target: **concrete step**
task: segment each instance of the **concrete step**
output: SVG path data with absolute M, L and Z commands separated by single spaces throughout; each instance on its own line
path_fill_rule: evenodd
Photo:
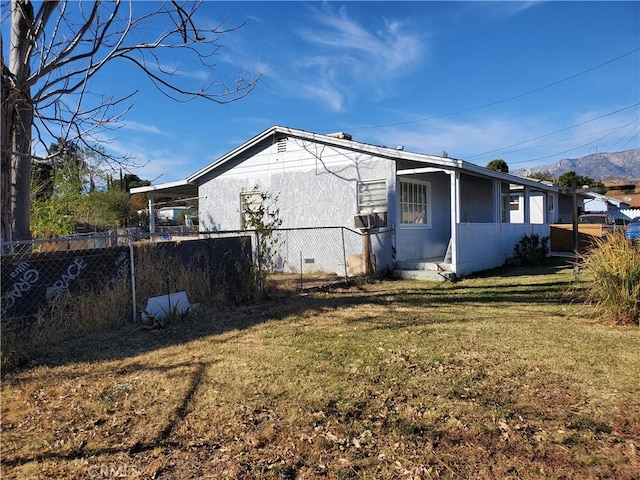
M 450 265 L 440 260 L 429 259 L 427 260 L 412 260 L 398 261 L 396 265 L 399 270 L 415 270 L 438 271 L 448 271 L 450 266 Z
M 455 274 L 450 271 L 442 271 L 421 269 L 415 270 L 395 269 L 392 274 L 393 278 L 429 281 L 434 281 L 438 282 L 451 281 L 455 279 Z

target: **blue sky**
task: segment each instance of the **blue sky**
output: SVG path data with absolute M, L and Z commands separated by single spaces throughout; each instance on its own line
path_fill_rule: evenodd
M 132 154 L 141 166 L 131 171 L 158 184 L 184 178 L 274 124 L 322 133 L 341 131 L 352 133 L 354 140 L 440 155 L 444 150 L 452 157 L 483 165 L 495 158 L 504 158 L 512 171 L 604 151 L 620 151 L 640 147 L 640 2 L 275 2 L 205 2 L 201 10 L 202 18 L 214 22 L 229 14 L 227 26 L 244 24 L 239 30 L 223 35 L 214 73 L 176 57 L 176 66 L 186 79 L 233 77 L 239 68 L 263 76 L 251 96 L 226 106 L 203 101 L 176 104 L 156 92 L 150 83 L 127 67 L 112 65 L 91 87 L 118 95 L 139 88 L 131 109 L 106 149 L 115 154 Z

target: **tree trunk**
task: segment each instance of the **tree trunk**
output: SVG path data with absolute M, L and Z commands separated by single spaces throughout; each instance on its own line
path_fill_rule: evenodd
M 3 134 L 2 165 L 2 240 L 22 240 L 31 238 L 29 227 L 31 168 L 31 138 L 33 118 L 33 108 L 28 81 L 30 73 L 30 53 L 34 40 L 30 34 L 34 18 L 34 12 L 31 2 L 23 0 L 14 0 L 12 8 L 11 35 L 9 66 L 9 72 L 3 72 L 3 93 L 7 96 L 3 98 L 2 113 Z
M 12 217 L 11 187 L 13 122 L 14 118 L 12 112 L 14 111 L 11 93 L 15 90 L 11 87 L 13 82 L 8 73 L 3 71 L 1 79 L 1 96 L 2 100 L 1 121 L 1 143 L 2 147 L 1 152 L 1 183 L 0 187 L 1 199 L 1 219 L 0 228 L 2 241 L 8 241 L 12 239 L 13 224 Z

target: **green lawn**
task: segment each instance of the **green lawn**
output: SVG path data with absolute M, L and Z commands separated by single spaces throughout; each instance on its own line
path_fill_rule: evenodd
M 615 327 L 595 322 L 579 296 L 571 268 L 553 262 L 547 267 L 502 269 L 455 283 L 384 281 L 276 299 L 261 304 L 201 312 L 161 330 L 127 329 L 67 343 L 41 353 L 26 370 L 4 375 L 2 383 L 2 478 L 173 478 L 490 479 L 639 479 L 640 471 L 640 328 Z

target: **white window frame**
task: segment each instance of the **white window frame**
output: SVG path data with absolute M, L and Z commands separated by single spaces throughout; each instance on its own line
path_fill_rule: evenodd
M 357 181 L 357 213 L 378 213 L 387 212 L 388 206 L 388 191 L 386 179 L 378 180 Z
M 245 191 L 240 192 L 240 222 L 242 230 L 247 230 L 246 219 L 246 215 L 249 210 L 244 207 L 256 208 L 256 209 L 262 206 L 263 200 L 263 192 L 255 190 Z
M 432 204 L 431 197 L 431 183 L 426 181 L 401 179 L 399 183 L 399 223 L 402 228 L 431 228 L 432 224 L 432 215 L 431 208 Z M 415 213 L 419 211 L 423 213 L 424 221 L 418 223 L 405 221 L 405 209 L 407 214 Z M 410 199 L 404 199 L 405 188 L 411 188 L 412 192 L 407 192 L 413 197 Z M 424 198 L 422 202 L 418 197 L 424 195 Z

